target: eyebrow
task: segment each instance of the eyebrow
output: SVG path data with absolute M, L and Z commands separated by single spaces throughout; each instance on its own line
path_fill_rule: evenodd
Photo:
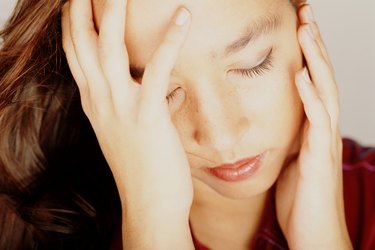
M 245 48 L 248 44 L 253 42 L 261 37 L 271 33 L 275 31 L 279 28 L 281 24 L 281 20 L 280 16 L 274 15 L 264 15 L 254 21 L 247 26 L 241 37 L 226 46 L 224 52 L 224 56 L 228 56 L 237 52 Z
M 281 23 L 281 18 L 276 15 L 264 15 L 249 24 L 245 29 L 242 35 L 237 39 L 225 47 L 224 52 L 224 56 L 228 56 L 237 52 L 247 47 L 249 43 L 253 42 L 261 37 L 271 33 L 275 31 L 280 27 Z M 144 75 L 145 68 L 142 66 L 134 64 L 130 64 L 130 73 L 134 79 L 140 78 Z

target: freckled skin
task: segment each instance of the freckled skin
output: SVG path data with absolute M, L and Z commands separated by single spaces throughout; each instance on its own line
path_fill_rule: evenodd
M 160 43 L 175 11 L 180 6 L 185 6 L 192 13 L 192 21 L 188 36 L 182 48 L 171 77 L 169 92 L 178 89 L 170 103 L 171 118 L 178 131 L 190 164 L 194 190 L 194 198 L 190 213 L 190 222 L 194 232 L 200 241 L 206 243 L 211 242 L 210 247 L 214 249 L 242 248 L 251 241 L 261 217 L 267 192 L 277 179 L 285 161 L 292 154 L 299 150 L 300 127 L 304 118 L 302 105 L 295 86 L 295 74 L 302 66 L 302 56 L 296 35 L 297 21 L 295 10 L 287 1 L 259 0 L 209 0 L 193 1 L 165 0 L 162 4 L 155 0 L 138 0 L 128 2 L 126 33 L 125 39 L 131 65 L 145 66 Z M 202 169 L 257 155 L 267 150 L 267 155 L 261 167 L 254 176 L 241 182 L 227 183 L 208 174 Z M 251 22 L 266 14 L 280 15 L 282 22 L 280 28 L 275 32 L 261 38 L 244 49 L 228 57 L 224 57 L 220 54 L 226 46 L 240 36 Z M 254 78 L 243 77 L 237 74 L 229 73 L 232 69 L 254 67 L 272 50 L 272 65 L 271 69 Z M 104 0 L 94 0 L 94 18 L 99 29 Z M 218 220 L 225 228 L 218 227 Z M 232 234 L 227 234 L 229 228 Z
M 130 62 L 139 65 L 145 65 L 160 42 L 170 19 L 178 6 L 184 5 L 192 12 L 192 23 L 188 37 L 184 44 L 171 77 L 170 91 L 180 88 L 175 99 L 170 104 L 172 118 L 188 155 L 194 182 L 201 181 L 206 185 L 195 184 L 195 188 L 208 188 L 201 192 L 196 190 L 197 195 L 204 193 L 210 187 L 223 196 L 233 198 L 246 198 L 265 192 L 276 180 L 284 161 L 297 139 L 302 118 L 302 108 L 294 84 L 294 74 L 302 66 L 301 55 L 296 36 L 296 17 L 294 8 L 286 1 L 234 1 L 222 0 L 184 1 L 168 0 L 161 3 L 153 0 L 129 1 L 127 23 L 126 42 L 129 53 Z M 229 57 L 218 57 L 219 52 L 230 42 L 237 38 L 251 21 L 268 13 L 276 14 L 282 16 L 282 24 L 279 30 L 263 38 L 239 52 Z M 201 167 L 210 167 L 256 155 L 267 150 L 269 151 L 268 155 L 256 177 L 237 183 L 226 183 L 206 174 Z M 227 71 L 231 69 L 230 65 L 257 61 L 266 55 L 261 51 L 268 51 L 273 48 L 273 68 L 262 75 L 251 79 L 239 76 L 229 77 Z M 96 22 L 100 24 L 101 2 L 96 0 L 94 7 Z

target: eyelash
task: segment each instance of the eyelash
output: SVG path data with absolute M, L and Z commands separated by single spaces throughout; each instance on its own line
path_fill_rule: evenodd
M 236 74 L 238 74 L 243 77 L 250 78 L 254 78 L 260 76 L 271 69 L 273 67 L 272 60 L 272 48 L 264 60 L 264 61 L 258 65 L 252 68 L 244 69 L 233 69 L 232 72 Z
M 175 99 L 177 95 L 177 91 L 180 89 L 178 88 L 174 90 L 166 96 L 166 99 L 168 103 L 169 103 Z

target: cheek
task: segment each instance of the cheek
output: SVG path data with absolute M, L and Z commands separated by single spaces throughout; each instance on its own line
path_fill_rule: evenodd
M 283 52 L 279 57 L 284 59 L 275 64 L 275 73 L 267 81 L 263 89 L 265 97 L 263 100 L 262 104 L 269 115 L 264 117 L 264 124 L 262 125 L 269 127 L 269 131 L 274 133 L 272 136 L 276 136 L 281 139 L 284 137 L 284 141 L 287 142 L 294 139 L 300 128 L 303 120 L 304 114 L 303 106 L 295 84 L 295 75 L 298 70 L 302 68 L 302 54 L 297 39 L 288 39 L 283 45 L 284 47 Z M 289 37 L 295 33 L 291 32 Z
M 270 116 L 266 118 L 268 126 L 271 126 L 270 132 L 273 131 L 273 136 L 284 140 L 279 140 L 282 142 L 289 143 L 294 137 L 299 130 L 302 120 L 303 115 L 303 111 L 302 104 L 295 86 L 294 82 L 294 78 L 289 77 L 287 78 L 283 78 L 277 83 L 279 88 L 275 88 L 271 97 L 269 98 L 275 100 L 268 105 Z
M 287 132 L 293 133 L 299 129 L 303 115 L 303 107 L 295 83 L 295 75 L 298 70 L 302 68 L 303 59 L 296 33 L 296 27 L 290 24 L 277 38 L 278 43 L 276 47 L 272 62 L 273 66 L 269 72 L 260 77 L 253 80 L 255 82 L 249 84 L 250 87 L 244 91 L 240 91 L 241 95 L 241 99 L 249 112 L 249 115 L 260 131 L 263 128 L 264 133 L 268 133 L 270 135 L 279 137 L 283 135 L 290 136 Z
M 291 61 L 282 68 L 274 71 L 274 72 L 263 77 L 256 84 L 257 86 L 253 89 L 241 92 L 240 98 L 248 116 L 251 124 L 250 135 L 255 136 L 257 141 L 273 145 L 277 147 L 284 147 L 290 145 L 299 131 L 303 117 L 303 108 L 295 85 L 294 76 L 298 68 L 298 60 Z

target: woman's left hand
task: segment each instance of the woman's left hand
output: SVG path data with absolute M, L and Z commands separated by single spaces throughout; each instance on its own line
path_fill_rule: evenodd
M 343 201 L 342 164 L 342 143 L 339 131 L 339 109 L 338 92 L 335 80 L 334 71 L 329 59 L 311 10 L 310 5 L 306 4 L 299 9 L 299 16 L 301 24 L 298 31 L 298 36 L 303 53 L 306 59 L 308 70 L 305 68 L 296 74 L 296 83 L 298 91 L 304 106 L 306 117 L 301 140 L 301 148 L 298 156 L 283 172 L 278 180 L 276 198 L 278 220 L 291 249 L 351 249 L 352 247 L 346 226 Z

